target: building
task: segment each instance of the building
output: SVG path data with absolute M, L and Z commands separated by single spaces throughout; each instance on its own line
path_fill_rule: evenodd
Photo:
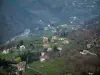
M 40 62 L 44 62 L 44 61 L 49 59 L 49 57 L 48 53 L 44 52 L 41 52 L 40 61 Z
M 48 43 L 48 37 L 43 37 L 43 43 Z
M 60 51 L 62 51 L 62 47 L 60 47 L 56 48 Z
M 61 41 L 66 39 L 64 38 L 60 38 L 57 40 L 61 40 Z
M 65 44 L 69 44 L 69 41 L 67 40 L 65 40 L 61 43 Z
M 91 44 L 87 44 L 87 48 L 90 49 L 91 48 Z
M 52 51 L 52 48 L 48 48 L 47 51 L 47 52 Z
M 20 46 L 20 51 L 26 50 L 24 49 L 27 48 L 23 45 Z
M 3 50 L 2 54 L 8 54 L 9 53 L 9 49 L 5 50 Z
M 51 42 L 55 42 L 53 41 L 58 40 L 57 36 L 52 36 Z

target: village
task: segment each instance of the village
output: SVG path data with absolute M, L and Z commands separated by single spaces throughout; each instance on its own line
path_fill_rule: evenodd
M 7 61 L 11 61 L 15 63 L 10 65 L 14 66 L 16 69 L 14 72 L 14 74 L 19 75 L 29 75 L 27 74 L 34 75 L 52 75 L 50 74 L 57 75 L 86 75 L 87 72 L 87 75 L 93 75 L 96 70 L 100 70 L 98 66 L 99 66 L 99 61 L 100 63 L 98 56 L 99 58 L 99 48 L 100 50 L 99 43 L 99 38 L 95 40 L 94 38 L 94 40 L 90 38 L 92 36 L 88 36 L 86 35 L 90 34 L 89 30 L 83 29 L 73 30 L 73 28 L 71 28 L 74 32 L 69 32 L 67 35 L 69 36 L 66 36 L 65 32 L 61 32 L 59 35 L 56 31 L 55 33 L 57 33 L 52 35 L 46 36 L 46 35 L 41 38 L 34 37 L 30 37 L 34 39 L 29 40 L 25 39 L 21 39 L 17 41 L 13 41 L 10 43 L 6 45 L 2 45 L 0 48 L 1 52 L 0 51 L 0 56 L 1 60 L 4 59 Z M 94 63 L 92 60 L 92 59 L 96 61 Z M 6 72 L 10 74 L 13 72 Z M 28 29 L 28 33 L 24 33 L 27 34 L 30 32 Z M 49 30 L 45 28 L 45 31 Z M 86 40 L 83 39 L 85 38 Z M 54 30 L 53 28 L 52 30 Z M 73 35 L 71 34 L 73 33 Z M 86 69 L 87 67 L 87 71 Z
M 4 48 L 0 54 L 2 60 L 3 59 L 4 59 L 17 62 L 18 64 L 19 65 L 16 65 L 19 71 L 25 71 L 25 66 L 27 62 L 31 60 L 28 56 L 29 55 L 31 55 L 26 52 L 35 53 L 39 53 L 38 56 L 35 56 L 35 59 L 34 56 L 32 56 L 35 60 L 36 57 L 39 61 L 40 60 L 41 63 L 47 61 L 47 60 L 51 61 L 57 58 L 58 57 L 60 57 L 62 55 L 63 45 L 68 45 L 69 44 L 69 40 L 65 38 L 59 38 L 56 36 L 52 36 L 52 38 L 44 37 L 42 39 L 42 43 L 41 44 L 37 44 L 37 43 L 33 45 L 34 44 L 30 44 L 28 48 L 26 45 L 25 45 L 23 40 L 22 39 L 19 43 L 19 45 L 15 45 L 10 48 Z M 20 56 L 23 55 L 26 53 L 26 55 L 27 55 L 25 59 L 27 60 L 21 61 L 24 59 Z M 33 49 L 38 49 L 41 48 L 43 49 L 37 51 Z M 21 63 L 23 64 L 21 66 L 20 63 Z M 23 63 L 21 62 L 25 62 Z M 17 75 L 17 72 L 16 73 Z
M 100 0 L 0 0 L 0 75 L 100 75 L 100 9 Z

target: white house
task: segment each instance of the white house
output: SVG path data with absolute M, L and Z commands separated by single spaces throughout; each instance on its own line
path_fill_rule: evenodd
M 91 44 L 87 44 L 87 47 L 88 49 L 91 48 Z
M 69 44 L 69 41 L 67 40 L 65 40 L 61 43 L 65 44 Z
M 27 48 L 23 45 L 20 46 L 20 51 L 26 50 L 24 49 Z
M 43 62 L 46 60 L 45 57 L 45 53 L 43 52 L 41 52 L 40 61 Z
M 60 51 L 62 51 L 62 47 L 60 47 L 56 48 Z
M 58 39 L 57 36 L 52 36 L 51 42 L 52 41 L 53 42 Z
M 66 39 L 64 38 L 60 38 L 57 40 L 61 40 L 61 41 Z
M 40 62 L 44 62 L 45 60 L 49 59 L 49 57 L 47 53 L 43 52 L 41 52 L 40 61 Z
M 4 54 L 8 54 L 9 53 L 9 49 L 5 50 L 4 49 L 2 53 Z
M 53 48 L 48 48 L 47 50 L 48 52 L 53 50 L 51 49 Z
M 47 43 L 48 41 L 48 37 L 43 37 L 43 43 Z

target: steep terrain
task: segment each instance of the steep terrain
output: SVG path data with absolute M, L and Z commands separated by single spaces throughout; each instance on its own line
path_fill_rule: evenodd
M 1 43 L 4 42 L 9 39 L 21 33 L 26 29 L 31 28 L 29 29 L 34 30 L 34 28 L 38 27 L 42 28 L 43 27 L 49 23 L 51 24 L 54 23 L 59 23 L 76 24 L 83 24 L 85 19 L 86 20 L 91 19 L 93 17 L 98 16 L 100 11 L 98 10 L 100 6 L 99 4 L 99 0 L 87 1 L 89 0 L 8 0 L 0 0 L 0 30 L 0 38 Z

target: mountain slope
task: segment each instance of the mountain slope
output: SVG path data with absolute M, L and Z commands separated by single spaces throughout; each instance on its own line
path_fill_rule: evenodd
M 99 15 L 100 11 L 98 10 L 100 6 L 99 6 L 98 2 L 99 4 L 98 0 L 92 0 L 90 1 L 86 0 L 0 0 L 1 5 L 0 6 L 0 37 L 1 40 L 0 41 L 3 42 L 7 40 L 12 37 L 17 35 L 24 31 L 26 29 L 30 28 L 32 30 L 37 27 L 43 27 L 49 23 L 51 24 L 54 23 L 59 23 L 76 24 L 80 24 L 84 22 L 84 20 L 87 20 L 95 16 Z

